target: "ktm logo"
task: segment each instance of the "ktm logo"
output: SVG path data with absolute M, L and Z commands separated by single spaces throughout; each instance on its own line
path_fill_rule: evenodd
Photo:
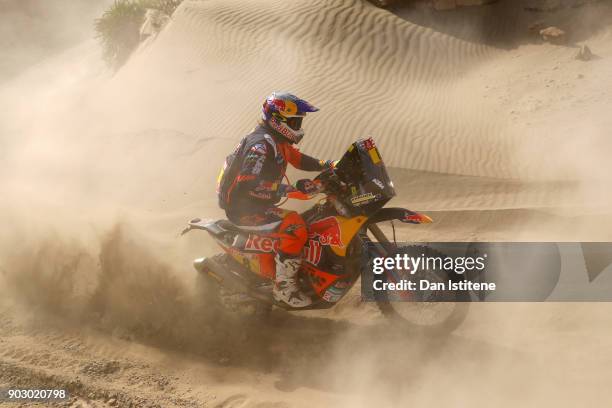
M 248 250 L 262 252 L 276 252 L 279 245 L 279 241 L 275 239 L 268 237 L 264 237 L 256 235 L 249 235 L 248 239 L 245 245 L 245 250 Z

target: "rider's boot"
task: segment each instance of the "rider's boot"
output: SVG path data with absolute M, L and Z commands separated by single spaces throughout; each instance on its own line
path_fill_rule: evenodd
M 276 271 L 275 284 L 273 290 L 273 296 L 275 300 L 283 302 L 294 308 L 300 308 L 309 306 L 312 302 L 311 298 L 302 292 L 299 288 L 297 282 L 297 275 L 303 259 L 299 257 L 289 257 L 281 255 L 277 253 L 275 257 L 276 267 Z

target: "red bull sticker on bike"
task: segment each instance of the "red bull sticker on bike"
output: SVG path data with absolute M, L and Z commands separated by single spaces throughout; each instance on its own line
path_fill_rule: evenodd
M 309 242 L 304 248 L 304 259 L 308 262 L 314 265 L 318 265 L 320 261 L 322 253 L 322 248 L 320 242 L 315 240 L 309 240 Z
M 309 226 L 309 238 L 318 239 L 321 245 L 328 245 L 330 246 L 345 247 L 341 237 L 341 226 L 336 217 L 330 216 L 317 221 L 312 222 Z
M 268 237 L 261 236 L 257 235 L 249 235 L 246 243 L 244 248 L 246 251 L 269 252 L 275 252 L 278 248 L 279 244 L 279 240 Z

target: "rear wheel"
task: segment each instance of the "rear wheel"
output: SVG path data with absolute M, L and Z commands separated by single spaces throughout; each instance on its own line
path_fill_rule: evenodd
M 266 319 L 272 309 L 272 305 L 253 298 L 248 293 L 231 291 L 222 286 L 211 276 L 207 273 L 205 264 L 200 268 L 196 267 L 198 274 L 196 281 L 196 295 L 198 299 L 198 306 L 204 309 L 208 309 L 217 313 L 229 313 L 233 315 Z M 231 260 L 227 254 L 217 254 L 210 259 L 220 265 L 230 267 Z
M 220 310 L 221 306 L 220 291 L 220 287 L 218 283 L 214 281 L 212 277 L 207 273 L 205 265 L 196 261 L 195 267 L 197 271 L 195 286 L 196 305 L 199 310 L 204 311 L 208 311 L 216 313 Z M 224 262 L 225 254 L 217 254 L 211 258 L 217 262 Z

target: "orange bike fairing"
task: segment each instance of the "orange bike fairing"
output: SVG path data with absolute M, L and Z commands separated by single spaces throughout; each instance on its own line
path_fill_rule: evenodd
M 275 278 L 275 268 L 274 253 L 245 253 L 233 247 L 229 247 L 221 246 L 225 251 L 240 264 L 247 268 L 252 272 L 270 280 Z
M 335 245 L 330 245 L 333 251 L 336 255 L 344 257 L 349 244 L 353 238 L 359 231 L 368 218 L 364 216 L 360 216 L 349 218 L 339 216 L 334 217 L 337 219 L 340 226 L 341 236 L 341 242 L 347 244 L 339 246 Z

